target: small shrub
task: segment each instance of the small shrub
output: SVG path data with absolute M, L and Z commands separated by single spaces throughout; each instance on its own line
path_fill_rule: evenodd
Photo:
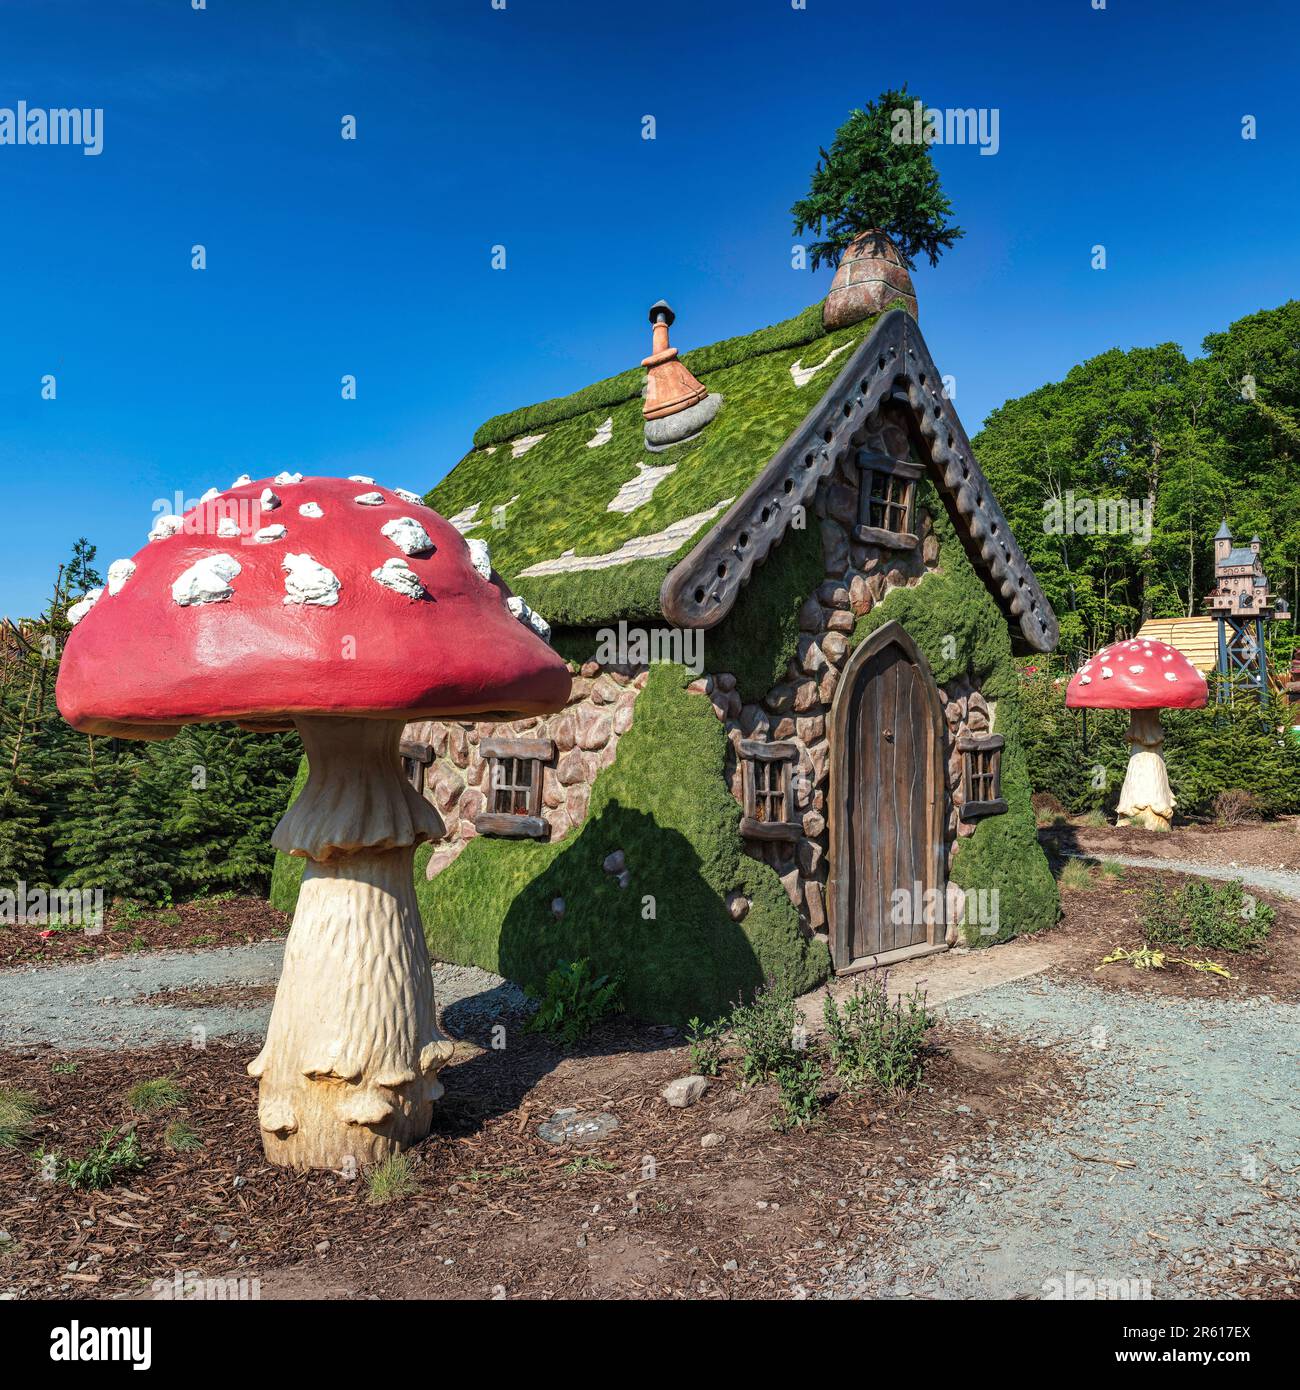
M 133 1129 L 125 1133 L 111 1128 L 104 1131 L 97 1146 L 84 1158 L 79 1160 L 66 1159 L 57 1153 L 36 1152 L 36 1161 L 43 1174 L 52 1180 L 62 1182 L 74 1189 L 104 1189 L 127 1174 L 139 1171 L 147 1165 L 148 1158 L 143 1152 L 137 1135 Z
M 1244 789 L 1235 788 L 1222 791 L 1215 797 L 1213 806 L 1215 818 L 1218 823 L 1228 826 L 1238 825 L 1244 822 L 1259 820 L 1261 816 L 1261 809 L 1258 797 L 1253 793 Z
M 8 1086 L 0 1086 L 0 1148 L 16 1148 L 31 1137 L 39 1110 L 39 1100 L 34 1092 Z
M 414 1195 L 420 1189 L 410 1157 L 402 1152 L 390 1156 L 369 1170 L 367 1175 L 368 1201 L 372 1204 L 381 1205 L 393 1200 Z
M 164 1144 L 169 1150 L 179 1153 L 192 1152 L 203 1148 L 203 1142 L 195 1130 L 186 1121 L 177 1119 L 171 1122 L 164 1131 Z
M 1124 878 L 1127 870 L 1125 865 L 1113 860 L 1101 861 L 1100 872 L 1105 879 L 1118 880 Z
M 774 980 L 756 991 L 749 1004 L 737 1001 L 729 1018 L 734 1040 L 741 1048 L 740 1071 L 742 1085 L 766 1081 L 776 1077 L 781 1070 L 799 1062 L 799 1051 L 795 1043 L 795 1031 L 798 1024 L 798 1014 L 793 1000 L 777 994 Z
M 140 1115 L 158 1114 L 177 1107 L 186 1101 L 186 1090 L 171 1077 L 162 1077 L 136 1083 L 127 1091 L 127 1103 L 131 1110 Z
M 873 976 L 866 984 L 859 978 L 841 1011 L 833 997 L 827 996 L 824 1007 L 824 1018 L 830 1041 L 831 1061 L 837 1073 L 853 1084 L 859 1084 L 869 1077 L 887 1091 L 909 1090 L 918 1084 L 923 1074 L 926 1031 L 936 1022 L 926 1006 L 924 992 L 918 988 L 889 1004 L 887 974 Z
M 802 1064 L 791 1063 L 784 1066 L 776 1073 L 781 1111 L 774 1121 L 774 1126 L 783 1132 L 796 1128 L 805 1128 L 814 1123 L 819 1116 L 821 1104 L 819 1091 L 822 1079 L 822 1069 L 814 1059 L 806 1058 Z
M 1091 810 L 1084 817 L 1084 824 L 1089 827 L 1100 828 L 1107 827 L 1111 824 L 1109 818 L 1102 810 Z
M 1091 868 L 1085 861 L 1071 857 L 1062 867 L 1058 880 L 1060 887 L 1076 891 L 1084 891 L 1092 888 L 1094 884 Z
M 719 1075 L 722 1059 L 722 1040 L 725 1033 L 725 1024 L 719 1021 L 704 1026 L 698 1017 L 692 1017 L 687 1026 L 687 1039 L 692 1070 L 695 1074 L 713 1077 Z
M 592 978 L 589 959 L 584 958 L 573 962 L 563 962 L 547 976 L 545 993 L 537 1011 L 526 1026 L 528 1031 L 550 1034 L 566 1046 L 571 1046 L 587 1036 L 601 1018 L 618 1011 L 621 980 L 604 975 Z
M 1257 945 L 1268 937 L 1275 915 L 1273 909 L 1245 892 L 1243 883 L 1239 880 L 1218 884 L 1203 880 L 1194 880 L 1175 890 L 1158 883 L 1143 898 L 1141 921 L 1143 934 L 1148 944 L 1222 951 L 1241 951 Z
M 1058 824 L 1065 818 L 1066 809 L 1057 797 L 1051 793 L 1039 791 L 1032 794 L 1031 803 L 1037 823 L 1040 827 Z

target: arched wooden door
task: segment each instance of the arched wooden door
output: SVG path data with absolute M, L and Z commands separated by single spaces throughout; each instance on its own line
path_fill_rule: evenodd
M 831 717 L 829 816 L 831 864 L 828 891 L 832 956 L 837 970 L 880 964 L 942 948 L 945 942 L 944 901 L 944 724 L 938 691 L 924 657 L 901 625 L 891 622 L 878 629 L 853 653 L 838 684 Z

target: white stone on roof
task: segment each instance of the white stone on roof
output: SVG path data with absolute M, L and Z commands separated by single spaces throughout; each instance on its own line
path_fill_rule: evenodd
M 839 355 L 857 344 L 853 341 L 849 341 L 831 350 L 820 363 L 809 367 L 803 367 L 801 357 L 792 363 L 789 368 L 790 374 L 796 388 L 800 388 L 807 384 L 812 378 L 826 367 Z
M 665 558 L 673 554 L 706 523 L 711 521 L 730 505 L 734 499 L 727 497 L 707 510 L 681 519 L 660 531 L 625 541 L 617 550 L 597 555 L 577 556 L 570 552 L 552 560 L 542 561 L 518 572 L 520 578 L 604 569 L 645 559 Z
M 659 483 L 677 469 L 676 463 L 657 467 L 647 466 L 643 461 L 637 461 L 638 475 L 623 484 L 607 506 L 606 511 L 628 514 L 649 502 Z

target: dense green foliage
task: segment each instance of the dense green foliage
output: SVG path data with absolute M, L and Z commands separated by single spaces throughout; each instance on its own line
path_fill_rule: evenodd
M 474 449 L 429 495 L 429 503 L 448 518 L 477 506 L 469 534 L 489 541 L 494 565 L 512 588 L 555 626 L 586 627 L 621 618 L 642 620 L 659 615 L 659 592 L 665 576 L 731 500 L 739 497 L 817 402 L 845 364 L 846 354 L 836 358 L 824 373 L 797 387 L 789 370 L 794 363 L 815 366 L 837 347 L 865 339 L 873 325 L 866 321 L 823 337 L 808 348 L 812 319 L 820 323 L 818 306 L 812 313 L 741 339 L 732 339 L 688 355 L 707 387 L 725 398 L 719 414 L 699 436 L 657 454 L 646 451 L 639 390 L 625 401 L 557 419 L 516 462 L 510 444 Z M 571 550 L 578 556 L 608 554 L 629 541 L 657 533 L 689 517 L 700 518 L 671 556 L 638 559 L 597 569 L 528 577 L 519 572 Z M 640 475 L 641 467 L 671 467 L 645 503 L 628 512 L 608 510 L 620 488 Z M 609 417 L 613 435 L 596 449 L 586 447 Z
M 621 980 L 593 975 L 588 959 L 561 961 L 548 973 L 537 1011 L 529 1020 L 526 1030 L 550 1035 L 566 1046 L 572 1046 L 586 1037 L 602 1018 L 617 1011 Z
M 942 191 L 927 143 L 921 139 L 897 139 L 897 111 L 912 113 L 918 100 L 904 88 L 887 91 L 861 109 L 855 109 L 837 131 L 829 150 L 823 148 L 811 179 L 808 196 L 793 204 L 794 234 L 810 231 L 820 238 L 809 247 L 812 269 L 825 262 L 837 265 L 845 248 L 860 234 L 875 229 L 889 235 L 909 269 L 919 254 L 925 254 L 932 264 L 965 233 L 949 220 L 953 208 Z
M 1024 551 L 1061 621 L 1061 652 L 1070 660 L 1138 627 L 1148 617 L 1195 615 L 1213 581 L 1213 535 L 1222 516 L 1241 541 L 1257 533 L 1263 538 L 1265 565 L 1275 588 L 1294 604 L 1300 567 L 1300 300 L 1257 313 L 1204 340 L 1204 356 L 1189 360 L 1177 345 L 1110 350 L 1072 369 L 1064 379 L 1008 402 L 991 414 L 973 446 Z M 1125 501 L 1129 527 L 1099 531 L 1090 511 L 1106 500 Z M 1283 629 L 1278 656 L 1288 660 L 1294 637 Z M 1148 502 L 1150 542 L 1143 543 Z
M 997 709 L 996 729 L 1004 738 L 1000 781 L 1007 812 L 978 820 L 974 834 L 961 840 L 951 863 L 950 879 L 965 890 L 998 892 L 998 930 L 984 932 L 973 922 L 965 932 L 970 945 L 987 945 L 1051 925 L 1058 918 L 1059 902 L 1056 885 L 1037 840 L 1016 667 L 1006 620 L 974 570 L 931 483 L 918 486 L 918 502 L 929 510 L 941 543 L 940 570 L 913 587 L 895 587 L 856 624 L 852 638 L 854 646 L 886 621 L 899 621 L 924 654 L 939 685 L 966 676 Z
M 887 985 L 888 975 L 873 973 L 867 981 L 859 976 L 841 1008 L 830 993 L 824 1001 L 824 1018 L 832 1063 L 837 1073 L 852 1084 L 860 1084 L 870 1078 L 888 1092 L 914 1089 L 923 1079 L 926 1031 L 937 1022 L 926 1006 L 925 993 L 918 987 L 890 1002 Z
M 1154 885 L 1144 896 L 1141 909 L 1141 923 L 1144 936 L 1149 945 L 1166 945 L 1181 949 L 1241 951 L 1262 943 L 1269 936 L 1275 915 L 1273 908 L 1246 893 L 1240 879 L 1221 884 L 1192 878 L 1179 888 L 1172 889 L 1162 884 Z
M 164 742 L 144 743 L 79 735 L 63 721 L 53 700 L 60 652 L 70 630 L 65 611 L 87 585 L 95 587 L 94 549 L 82 541 L 59 576 L 49 607 L 39 619 L 23 625 L 21 638 L 7 631 L 0 653 L 0 885 L 27 884 L 102 889 L 106 895 L 159 903 L 230 889 L 264 890 L 272 867 L 269 836 L 282 810 L 300 751 L 296 734 L 256 735 L 229 725 L 195 726 Z
M 1233 788 L 1251 793 L 1259 810 L 1268 816 L 1300 811 L 1300 742 L 1284 731 L 1288 709 L 1275 700 L 1262 707 L 1254 695 L 1238 693 L 1230 706 L 1211 703 L 1202 710 L 1162 711 L 1161 721 L 1165 734 L 1164 757 L 1180 815 L 1210 815 L 1219 794 Z M 1088 711 L 1085 753 L 1082 712 L 1065 708 L 1065 681 L 1040 668 L 1026 671 L 1020 683 L 1027 758 L 1034 790 L 1051 792 L 1069 812 L 1114 811 L 1130 755 L 1124 738 L 1130 718 L 1126 711 Z

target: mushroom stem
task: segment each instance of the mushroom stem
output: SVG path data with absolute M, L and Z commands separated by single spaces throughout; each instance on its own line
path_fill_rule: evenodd
M 1171 791 L 1162 751 L 1164 739 L 1158 708 L 1132 709 L 1127 739 L 1131 753 L 1117 809 L 1119 824 L 1129 824 L 1153 830 L 1170 829 L 1175 800 Z
M 267 1160 L 296 1168 L 358 1169 L 397 1152 L 428 1134 L 434 1101 L 443 1093 L 437 1074 L 453 1051 L 436 1026 L 432 971 L 412 878 L 415 845 L 445 833 L 438 815 L 402 776 L 399 759 L 400 721 L 303 717 L 296 722 L 310 760 L 308 781 L 272 836 L 276 848 L 308 858 L 265 1045 L 247 1070 L 260 1081 L 259 1118 Z

